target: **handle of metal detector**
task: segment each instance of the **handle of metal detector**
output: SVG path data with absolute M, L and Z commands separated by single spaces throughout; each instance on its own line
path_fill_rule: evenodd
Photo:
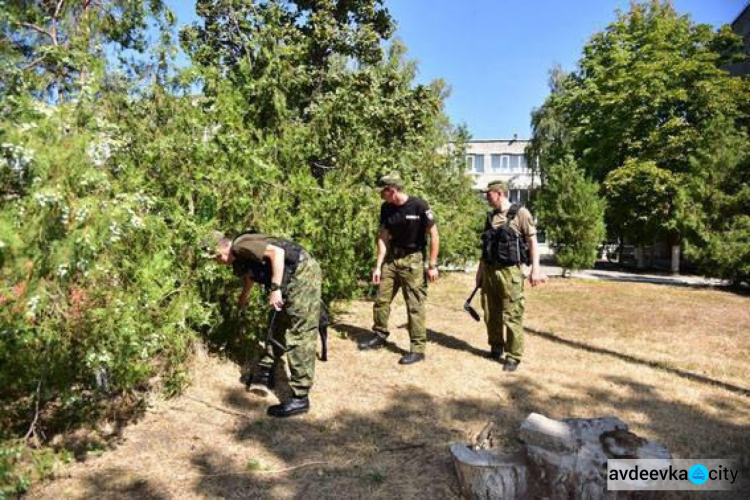
M 274 328 L 277 315 L 278 311 L 274 309 L 271 320 L 266 341 L 267 346 L 269 342 L 275 346 L 283 352 L 286 352 L 286 347 L 276 340 L 273 336 Z

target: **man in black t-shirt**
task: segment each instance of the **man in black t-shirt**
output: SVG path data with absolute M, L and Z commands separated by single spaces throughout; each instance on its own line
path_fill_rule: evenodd
M 411 364 L 425 359 L 426 337 L 425 306 L 427 291 L 424 264 L 427 241 L 426 234 L 430 234 L 429 264 L 426 277 L 433 282 L 438 278 L 437 260 L 439 248 L 439 236 L 433 213 L 426 202 L 420 198 L 409 196 L 402 191 L 402 181 L 398 175 L 392 174 L 381 178 L 378 183 L 383 201 L 380 213 L 380 228 L 377 240 L 377 260 L 371 282 L 379 287 L 373 310 L 375 337 L 358 345 L 361 350 L 376 349 L 383 346 L 389 334 L 388 325 L 391 302 L 400 288 L 407 306 L 410 352 L 400 359 L 399 364 Z

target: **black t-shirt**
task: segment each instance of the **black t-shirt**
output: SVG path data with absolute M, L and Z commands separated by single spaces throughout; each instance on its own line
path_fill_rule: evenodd
M 399 206 L 388 203 L 381 204 L 380 221 L 381 228 L 387 229 L 391 238 L 390 242 L 393 247 L 411 250 L 420 249 L 426 247 L 426 233 L 435 222 L 434 215 L 426 201 L 418 197 L 409 197 L 404 205 Z

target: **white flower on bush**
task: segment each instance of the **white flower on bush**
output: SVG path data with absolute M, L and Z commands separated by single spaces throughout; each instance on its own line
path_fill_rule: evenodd
M 99 168 L 103 167 L 111 156 L 113 152 L 110 142 L 102 142 L 100 143 L 93 143 L 88 146 L 87 153 L 93 164 Z
M 117 222 L 113 221 L 109 227 L 110 235 L 108 239 L 109 243 L 116 243 L 120 241 L 122 237 L 122 232 Z
M 67 205 L 62 208 L 61 212 L 60 221 L 64 226 L 68 226 L 70 219 L 70 210 L 68 206 Z
M 34 159 L 34 155 L 33 151 L 25 148 L 23 146 L 11 143 L 2 143 L 0 146 L 0 169 L 7 168 L 15 173 L 22 179 L 28 171 Z
M 68 275 L 69 270 L 68 266 L 69 265 L 64 263 L 59 265 L 57 270 L 57 274 L 59 278 L 63 278 Z
M 109 124 L 98 119 L 98 128 L 106 130 L 100 133 L 96 140 L 89 144 L 87 149 L 87 153 L 93 164 L 99 168 L 103 167 L 113 154 L 122 147 L 123 141 L 115 138 L 118 132 L 117 128 Z
M 34 194 L 33 197 L 38 206 L 42 208 L 49 206 L 55 206 L 59 204 L 64 200 L 61 194 L 53 190 L 48 190 L 46 191 L 41 191 Z
M 130 225 L 136 229 L 143 229 L 145 226 L 143 219 L 138 215 L 135 212 L 132 208 L 128 207 L 126 210 L 129 216 Z
M 38 308 L 41 301 L 41 297 L 39 295 L 35 295 L 30 298 L 27 304 L 27 308 L 26 315 L 27 319 L 32 319 L 37 316 Z
M 30 130 L 38 128 L 38 124 L 37 124 L 33 122 L 28 122 L 30 123 L 23 123 L 19 125 L 18 130 L 22 133 L 24 133 Z
M 75 220 L 78 224 L 82 224 L 88 216 L 90 212 L 90 206 L 86 204 L 77 209 L 74 216 Z M 85 236 L 88 238 L 88 235 Z

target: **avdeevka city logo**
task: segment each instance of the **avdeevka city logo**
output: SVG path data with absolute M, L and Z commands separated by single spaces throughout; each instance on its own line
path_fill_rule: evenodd
M 696 485 L 701 485 L 705 483 L 708 479 L 708 471 L 706 467 L 700 464 L 696 464 L 690 468 L 688 475 L 691 482 Z

